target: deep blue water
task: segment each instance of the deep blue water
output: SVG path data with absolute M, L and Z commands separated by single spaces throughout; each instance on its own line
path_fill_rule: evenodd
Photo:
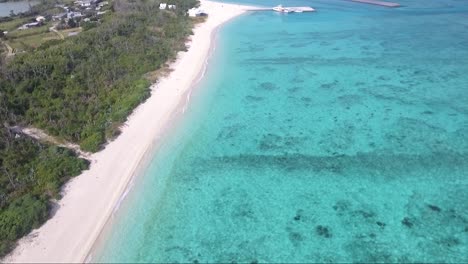
M 206 76 L 196 91 L 186 115 L 156 153 L 147 171 L 138 178 L 94 260 L 106 262 L 464 262 L 468 260 L 468 1 L 400 1 L 405 7 L 392 9 L 340 1 L 283 1 L 284 5 L 310 5 L 318 9 L 317 13 L 284 15 L 268 12 L 252 13 L 232 21 L 221 30 L 215 52 Z M 270 6 L 281 1 L 242 0 L 237 2 Z

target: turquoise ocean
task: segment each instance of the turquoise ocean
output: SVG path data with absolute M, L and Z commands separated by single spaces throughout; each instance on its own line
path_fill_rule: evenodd
M 155 152 L 149 166 L 136 180 L 94 253 L 94 261 L 109 262 L 365 262 L 468 262 L 468 0 L 401 0 L 402 8 L 392 9 L 338 0 L 283 0 L 284 5 L 307 5 L 318 9 L 316 13 L 282 14 L 270 12 L 255 12 L 237 18 L 221 28 L 205 77 L 195 90 L 187 110 Z M 281 2 L 269 0 L 241 0 L 236 3 L 272 6 Z

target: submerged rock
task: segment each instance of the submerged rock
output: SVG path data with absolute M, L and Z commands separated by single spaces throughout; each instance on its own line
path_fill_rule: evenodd
M 331 238 L 332 236 L 331 232 L 328 227 L 320 225 L 319 224 L 316 228 L 316 232 L 317 234 L 326 238 Z
M 405 217 L 401 222 L 402 224 L 410 228 L 414 226 L 412 225 L 414 225 L 408 217 Z
M 387 225 L 385 223 L 378 221 L 376 223 L 379 227 L 383 228 Z
M 441 207 L 440 209 L 439 207 L 434 205 L 428 204 L 428 206 L 427 204 L 428 208 L 432 210 L 432 211 L 439 212 L 441 211 Z

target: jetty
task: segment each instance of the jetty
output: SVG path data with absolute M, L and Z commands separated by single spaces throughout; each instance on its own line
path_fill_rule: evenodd
M 270 8 L 267 7 L 263 8 L 264 7 L 252 8 L 246 10 L 249 11 L 273 11 L 285 13 L 297 13 L 308 12 L 312 12 L 317 11 L 313 8 L 308 6 L 288 7 L 284 7 L 280 5 L 281 6 L 278 6 Z
M 287 9 L 292 10 L 294 12 L 314 12 L 315 10 L 314 8 L 306 6 L 302 6 L 304 7 L 287 7 Z
M 400 7 L 401 5 L 398 3 L 382 1 L 374 0 L 352 0 L 350 1 L 356 2 L 368 4 L 379 5 L 379 6 L 392 7 L 392 8 L 396 7 Z

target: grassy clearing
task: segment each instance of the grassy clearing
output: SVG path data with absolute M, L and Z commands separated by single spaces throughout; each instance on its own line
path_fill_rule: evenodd
M 15 30 L 11 32 L 9 32 L 7 36 L 8 36 L 9 39 L 13 39 L 22 38 L 30 36 L 35 35 L 46 33 L 49 31 L 49 27 L 52 25 L 46 24 L 44 26 L 27 29 L 21 30 Z
M 10 39 L 6 42 L 13 48 L 13 52 L 20 52 L 29 50 L 37 48 L 41 45 L 47 41 L 51 40 L 60 39 L 60 38 L 56 33 L 52 32 L 43 32 L 45 33 L 41 33 L 33 35 L 28 35 L 23 37 Z
M 23 51 L 28 48 L 27 47 L 27 46 L 22 43 L 23 42 L 17 41 L 7 41 L 7 42 L 11 47 L 12 48 L 14 53 L 18 52 Z
M 52 26 L 51 22 L 44 25 L 44 26 L 22 30 L 14 30 L 9 32 L 7 36 L 7 43 L 12 47 L 14 52 L 21 52 L 31 50 L 37 48 L 41 45 L 47 41 L 61 39 L 60 33 L 52 32 L 48 29 Z M 80 32 L 82 28 L 75 28 L 61 31 L 64 37 L 67 37 L 70 32 Z M 25 23 L 20 23 L 21 25 Z
M 53 32 L 45 32 L 47 33 L 33 35 L 20 38 L 14 39 L 8 42 L 15 52 L 23 51 L 25 50 L 34 49 L 38 47 L 45 42 L 49 40 L 57 39 L 61 39 L 58 35 Z
M 82 28 L 80 27 L 78 28 L 74 28 L 62 30 L 59 30 L 59 31 L 65 38 L 69 36 L 70 33 L 75 33 L 75 32 L 79 33 L 82 32 Z
M 22 25 L 28 22 L 31 18 L 18 18 L 11 21 L 3 22 L 0 23 L 0 29 L 6 31 L 12 31 L 16 29 Z
M 60 33 L 65 38 L 69 37 L 69 33 L 81 32 L 83 28 L 75 28 L 63 30 L 56 32 L 49 31 L 50 23 L 40 27 L 22 30 L 13 30 L 8 33 L 8 38 L 7 43 L 12 47 L 14 52 L 20 52 L 29 50 L 37 48 L 41 45 L 47 41 L 61 39 Z M 8 22 L 11 26 L 12 22 Z M 24 23 L 18 23 L 21 25 Z

